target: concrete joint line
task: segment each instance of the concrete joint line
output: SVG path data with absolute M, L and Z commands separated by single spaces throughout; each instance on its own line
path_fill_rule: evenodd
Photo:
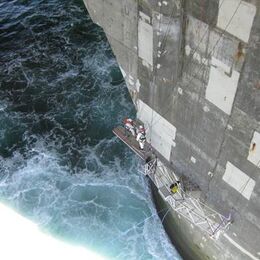
M 251 253 L 245 249 L 236 242 L 226 234 L 222 235 L 231 243 L 237 248 L 252 259 L 254 260 L 258 260 L 260 259 L 256 257 Z

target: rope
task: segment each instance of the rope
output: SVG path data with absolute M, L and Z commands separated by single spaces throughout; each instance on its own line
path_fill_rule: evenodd
M 172 180 L 170 174 L 168 174 L 166 175 L 161 168 L 163 168 L 163 166 L 157 166 L 158 170 L 161 174 L 161 176 L 163 176 L 169 183 L 173 183 L 171 182 L 176 181 L 174 177 L 172 178 L 175 180 Z M 167 166 L 166 168 L 168 168 Z
M 148 217 L 141 221 L 136 224 L 134 224 L 134 226 L 130 228 L 123 232 L 124 233 L 118 236 L 114 239 L 109 242 L 112 243 L 119 240 L 122 237 L 126 235 L 128 235 L 126 234 L 133 230 L 140 225 L 144 223 L 151 218 L 159 214 L 165 210 L 167 208 L 164 208 L 158 212 L 152 214 Z
M 221 38 L 222 38 L 228 27 L 229 26 L 242 2 L 242 0 L 241 0 L 238 5 L 232 16 L 229 21 L 224 30 L 221 34 L 218 39 L 215 43 L 209 55 L 209 56 L 212 55 Z M 202 61 L 202 64 L 197 72 L 192 77 L 186 86 L 184 86 L 184 88 L 188 87 L 190 84 L 194 77 L 198 75 L 205 64 Z M 167 109 L 161 116 L 154 124 L 154 125 L 156 124 L 160 121 L 162 117 L 168 113 L 172 106 L 175 102 L 174 103 L 170 103 L 170 104 Z M 168 103 L 169 101 L 170 100 L 166 100 L 168 101 L 164 103 Z M 169 97 L 171 98 L 174 96 L 172 95 Z
M 169 206 L 169 208 L 163 217 L 161 222 L 163 223 L 164 220 L 169 212 L 170 212 L 171 208 Z
M 207 33 L 209 30 L 208 28 L 200 39 L 198 44 L 196 48 L 193 52 L 192 54 L 187 61 L 185 65 L 184 63 L 184 68 L 185 66 L 187 67 L 186 65 L 190 63 L 193 57 L 197 51 L 204 38 L 207 34 Z M 219 10 L 221 9 L 222 5 L 223 4 L 225 0 L 222 0 L 222 1 L 218 9 Z M 215 20 L 214 17 L 209 24 L 209 25 L 213 25 L 213 24 Z M 166 103 L 170 100 L 171 96 L 170 96 L 169 100 L 166 100 L 168 101 L 164 103 L 168 104 Z M 171 89 L 171 91 L 173 90 L 174 86 L 174 84 Z M 167 112 L 165 114 L 169 111 L 167 109 Z M 152 113 L 153 115 L 153 110 Z M 187 69 L 186 71 L 188 71 Z
M 186 66 L 191 61 L 193 57 L 201 43 L 204 38 L 209 30 L 210 29 L 206 30 L 204 34 L 200 40 L 198 45 L 197 46 L 197 47 L 190 57 L 188 61 L 186 62 Z M 165 41 L 166 43 L 167 38 L 166 36 L 166 40 L 164 37 L 163 40 L 160 42 L 162 42 L 162 46 L 164 46 Z M 166 32 L 169 30 L 169 26 L 172 21 L 171 22 L 171 18 L 169 22 L 170 23 L 168 23 Z M 222 5 L 225 0 L 222 0 L 221 4 L 220 5 L 218 10 L 220 10 L 220 9 Z M 160 31 L 161 19 L 161 14 L 160 12 L 160 18 L 159 29 Z M 216 20 L 213 18 L 210 23 L 211 25 Z M 173 17 L 173 15 L 174 7 L 170 16 L 171 17 Z M 152 112 L 152 117 L 153 119 L 153 110 Z M 167 33 L 164 35 L 165 37 L 167 34 Z M 171 90 L 172 92 L 173 88 L 173 86 Z M 163 54 L 164 52 L 165 51 L 161 52 Z M 141 114 L 141 111 L 138 112 Z M 156 61 L 158 60 L 156 57 Z M 150 120 L 152 121 L 154 120 Z M 157 58 L 157 55 L 156 56 Z M 184 66 L 185 68 L 185 65 Z
M 245 185 L 242 185 L 240 189 L 239 188 L 238 192 L 241 193 L 241 196 L 247 186 L 251 178 L 247 178 L 249 179 L 243 184 Z M 239 197 L 236 201 L 236 204 L 237 202 L 239 199 Z
M 236 213 L 241 216 L 241 212 L 240 211 L 236 209 L 232 206 L 231 211 L 229 214 L 229 218 L 231 222 L 231 224 L 234 220 L 235 213 Z M 250 180 L 250 178 L 248 178 L 247 182 L 242 186 L 241 187 L 238 191 L 238 192 L 242 194 L 247 186 Z M 236 205 L 237 203 L 241 198 L 238 193 L 238 196 L 236 200 L 234 201 L 233 205 Z
M 239 8 L 242 2 L 242 0 L 241 0 L 235 10 L 233 14 L 225 28 L 218 40 L 216 42 L 210 54 L 210 56 L 213 52 L 215 48 L 226 31 L 232 20 Z M 225 139 L 225 134 L 227 130 L 227 127 L 229 123 L 230 119 L 230 117 L 229 117 L 225 128 L 224 131 L 223 136 L 223 140 L 220 147 L 218 155 L 219 154 L 220 154 L 223 147 L 223 146 Z M 215 175 L 213 175 L 213 177 L 209 180 L 208 187 L 208 191 L 209 189 L 210 184 L 213 179 Z M 214 172 L 217 166 L 217 161 L 214 167 L 212 172 Z M 197 73 L 197 75 L 200 71 L 202 67 L 202 64 L 200 68 L 200 69 Z
M 194 55 L 197 51 L 204 38 L 207 34 L 209 31 L 210 25 L 214 25 L 215 19 L 214 17 L 210 22 L 208 28 L 204 33 L 202 37 L 200 39 L 198 44 L 190 57 L 186 63 L 186 65 L 190 63 Z M 222 0 L 218 9 L 218 11 L 221 9 L 222 5 L 226 0 Z M 184 66 L 185 68 L 185 65 Z
M 174 12 L 174 8 L 172 8 L 172 11 L 170 15 L 169 22 L 168 22 L 166 31 L 162 39 L 163 40 L 159 39 L 159 41 L 161 44 L 158 43 L 158 47 L 156 50 L 156 55 L 155 66 L 156 64 L 155 70 L 153 74 L 152 89 L 152 113 L 150 125 L 150 144 L 151 142 L 152 136 L 152 132 L 154 108 L 155 85 L 156 83 L 158 69 L 157 68 L 157 63 L 159 59 L 158 54 L 158 50 L 161 49 L 161 53 L 164 53 L 165 49 L 166 42 L 169 35 L 170 24 L 172 23 L 172 20 Z M 160 13 L 159 30 L 160 32 L 161 24 L 161 18 L 162 20 L 161 11 L 161 6 L 160 9 Z

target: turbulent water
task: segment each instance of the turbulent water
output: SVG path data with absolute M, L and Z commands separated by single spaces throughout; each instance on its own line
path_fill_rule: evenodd
M 172 246 L 163 229 L 153 204 L 147 180 L 138 172 L 138 160 L 125 146 L 112 135 L 111 129 L 121 122 L 126 115 L 134 116 L 134 109 L 118 66 L 102 30 L 92 23 L 81 0 L 12 0 L 0 0 L 0 159 L 0 201 L 14 208 L 38 224 L 42 230 L 70 243 L 82 245 L 112 259 L 179 259 L 178 253 Z

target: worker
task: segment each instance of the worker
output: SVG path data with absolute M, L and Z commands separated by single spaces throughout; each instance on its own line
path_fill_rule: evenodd
M 145 131 L 144 126 L 140 125 L 138 129 L 136 140 L 139 142 L 139 146 L 142 151 L 144 148 L 144 147 L 146 140 L 146 135 Z
M 171 184 L 170 189 L 173 194 L 175 194 L 177 191 L 178 193 L 180 181 L 176 181 L 175 183 Z
M 124 119 L 125 135 L 129 136 L 128 135 L 128 131 L 129 132 L 135 137 L 136 135 L 136 131 L 135 127 L 134 122 L 131 118 L 126 118 Z

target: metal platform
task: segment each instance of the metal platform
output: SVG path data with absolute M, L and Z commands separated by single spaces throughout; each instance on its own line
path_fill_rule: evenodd
M 231 222 L 231 218 L 224 216 L 202 203 L 200 200 L 189 195 L 182 189 L 182 185 L 181 184 L 177 193 L 173 194 L 170 190 L 170 185 L 176 181 L 176 177 L 175 174 L 171 174 L 167 171 L 163 170 L 163 165 L 158 165 L 157 152 L 153 149 L 149 143 L 146 143 L 144 150 L 141 150 L 138 143 L 135 138 L 130 132 L 126 131 L 124 127 L 120 126 L 113 129 L 113 133 L 122 141 L 145 162 L 143 166 L 144 167 L 142 171 L 144 175 L 148 176 L 158 189 L 158 191 L 163 199 L 168 202 L 171 208 L 187 220 L 193 225 L 198 227 L 206 232 L 210 236 L 213 238 L 218 238 L 220 231 L 226 230 Z
M 170 191 L 170 186 L 175 180 L 166 172 L 162 170 L 160 166 L 156 169 L 157 163 L 157 159 L 151 161 L 144 166 L 145 175 L 149 176 L 150 178 L 158 189 L 158 191 L 163 199 L 168 202 L 172 209 L 187 220 L 193 225 L 198 227 L 203 230 L 212 238 L 217 239 L 221 231 L 223 231 L 227 229 L 231 222 L 231 216 L 226 217 L 217 212 L 201 202 L 198 198 L 194 198 L 191 196 L 185 193 L 181 186 L 179 187 L 179 191 L 174 194 Z
M 147 142 L 145 145 L 144 150 L 141 150 L 139 147 L 139 143 L 138 143 L 133 135 L 131 135 L 131 133 L 127 131 L 125 131 L 125 128 L 121 126 L 119 126 L 113 129 L 113 133 L 122 141 L 134 152 L 144 161 L 146 161 L 152 153 L 151 151 L 151 147 Z

